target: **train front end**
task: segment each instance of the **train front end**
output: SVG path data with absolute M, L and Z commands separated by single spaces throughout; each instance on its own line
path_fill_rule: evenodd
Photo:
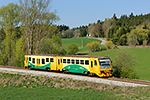
M 99 58 L 98 61 L 99 59 L 100 69 L 100 75 L 98 76 L 103 77 L 111 77 L 112 75 L 112 70 L 113 72 L 112 67 L 112 66 L 110 58 Z

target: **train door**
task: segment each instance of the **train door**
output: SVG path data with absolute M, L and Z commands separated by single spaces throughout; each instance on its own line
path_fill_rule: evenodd
M 40 58 L 36 58 L 36 65 L 37 67 L 40 66 Z
M 56 67 L 57 70 L 62 71 L 62 65 L 63 67 L 62 58 L 58 58 L 57 61 L 57 69 Z
M 95 73 L 95 70 L 97 66 L 97 64 L 94 59 L 90 59 L 90 63 L 89 70 L 90 68 L 90 73 Z

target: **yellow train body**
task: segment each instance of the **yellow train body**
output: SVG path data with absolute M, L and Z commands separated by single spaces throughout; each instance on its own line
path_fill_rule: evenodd
M 48 55 L 25 55 L 24 66 L 25 68 L 40 69 L 45 69 L 50 70 L 61 71 L 75 73 L 87 74 L 94 75 L 94 74 L 100 77 L 108 77 L 112 76 L 112 68 L 111 61 L 109 57 L 101 57 L 83 56 L 66 56 Z

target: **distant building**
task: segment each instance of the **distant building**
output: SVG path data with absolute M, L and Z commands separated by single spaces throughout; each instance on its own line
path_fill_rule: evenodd
M 87 34 L 86 36 L 91 36 L 91 34 Z

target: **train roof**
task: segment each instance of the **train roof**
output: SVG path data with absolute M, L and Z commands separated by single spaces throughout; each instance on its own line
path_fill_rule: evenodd
M 87 56 L 73 55 L 52 55 L 38 54 L 28 54 L 25 56 L 50 56 L 57 57 L 55 56 L 62 57 L 71 57 L 84 58 L 108 58 L 110 57 L 98 56 Z

